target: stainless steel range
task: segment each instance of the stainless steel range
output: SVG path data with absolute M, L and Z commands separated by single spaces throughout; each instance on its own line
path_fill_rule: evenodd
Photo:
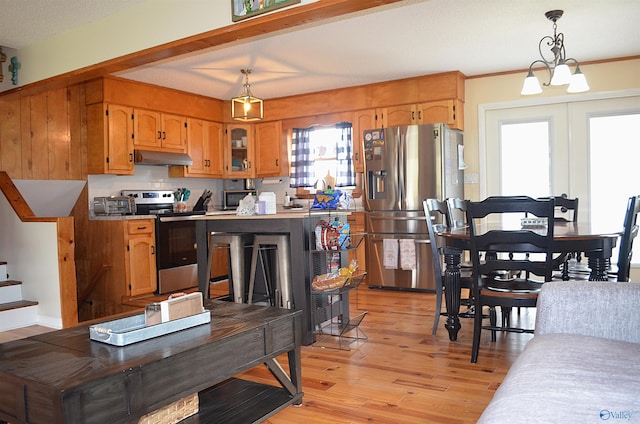
M 196 211 L 174 212 L 174 195 L 172 190 L 122 190 L 121 195 L 133 197 L 136 202 L 136 215 L 155 215 L 156 253 L 157 277 L 158 285 L 157 294 L 169 293 L 197 286 L 197 265 L 196 252 L 197 248 L 194 216 L 203 215 L 205 211 Z

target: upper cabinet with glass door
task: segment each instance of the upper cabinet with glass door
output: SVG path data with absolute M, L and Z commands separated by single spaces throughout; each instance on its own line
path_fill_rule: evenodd
M 253 163 L 253 148 L 253 127 L 250 125 L 239 125 L 231 124 L 227 126 L 226 133 L 225 156 L 225 176 L 228 178 L 253 178 L 255 174 Z

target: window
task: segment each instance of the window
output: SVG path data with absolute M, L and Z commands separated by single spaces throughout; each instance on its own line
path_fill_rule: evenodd
M 334 178 L 336 187 L 355 187 L 355 175 L 352 157 L 353 151 L 351 123 L 343 123 L 332 127 L 314 127 L 303 129 L 293 129 L 292 138 L 292 156 L 290 180 L 290 187 L 307 187 L 324 188 L 324 180 L 327 174 Z
M 551 195 L 550 171 L 549 134 L 549 123 L 544 121 L 523 123 L 505 124 L 501 125 L 500 150 L 502 167 L 501 172 L 501 195 L 519 195 L 525 193 L 533 197 L 539 197 Z M 521 178 L 524 174 L 528 178 Z

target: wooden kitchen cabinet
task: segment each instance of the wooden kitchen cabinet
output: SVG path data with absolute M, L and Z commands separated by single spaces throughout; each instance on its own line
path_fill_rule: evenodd
M 387 107 L 381 109 L 383 127 L 390 127 L 403 125 L 437 123 L 446 123 L 450 128 L 459 129 L 463 128 L 462 104 L 458 100 L 452 99 L 447 100 L 427 102 L 416 104 L 410 104 Z
M 97 217 L 88 221 L 88 244 L 87 261 L 92 283 L 90 289 L 82 295 L 84 304 L 91 309 L 87 319 L 93 319 L 129 311 L 135 308 L 126 302 L 133 296 L 153 294 L 157 286 L 157 276 L 155 246 L 155 222 L 152 218 L 134 219 L 111 217 Z
M 225 135 L 225 177 L 230 178 L 255 178 L 254 153 L 253 126 L 244 124 L 230 124 L 226 126 Z
M 157 287 L 157 280 L 155 250 L 155 240 L 154 221 L 151 219 L 143 219 L 139 220 L 130 220 L 126 221 L 124 238 L 125 258 L 125 271 L 126 291 L 128 296 L 135 296 L 153 293 Z
M 255 155 L 254 161 L 255 165 L 255 177 L 262 178 L 262 177 L 281 176 L 286 175 L 287 171 L 283 170 L 282 151 L 282 128 L 281 121 L 274 121 L 270 122 L 260 123 L 254 125 Z
M 124 106 L 102 103 L 87 105 L 87 166 L 89 174 L 107 174 L 134 175 L 134 146 L 133 142 L 134 132 L 133 121 L 134 117 L 133 108 Z
M 368 109 L 354 112 L 353 123 L 352 121 L 353 135 L 353 157 L 354 169 L 356 173 L 360 173 L 364 172 L 363 141 L 363 131 L 381 127 L 382 125 L 378 126 L 376 119 L 377 115 L 376 109 Z
M 224 147 L 223 126 L 221 123 L 191 118 L 187 118 L 187 153 L 191 158 L 193 162 L 192 166 L 170 166 L 169 171 L 169 177 L 189 177 L 212 178 L 222 178 L 224 175 Z
M 176 115 L 141 109 L 135 109 L 134 114 L 134 146 L 137 148 L 141 147 L 156 150 L 165 150 L 177 152 L 185 152 L 187 143 L 187 123 L 185 117 Z
M 272 121 L 252 125 L 248 124 L 227 124 L 225 132 L 225 155 L 224 174 L 226 178 L 257 178 L 286 175 L 288 169 L 282 159 L 282 128 L 281 121 Z

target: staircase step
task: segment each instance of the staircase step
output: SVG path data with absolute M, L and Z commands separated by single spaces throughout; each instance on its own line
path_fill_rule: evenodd
M 0 312 L 9 310 L 14 309 L 23 308 L 31 306 L 35 306 L 38 305 L 38 301 L 19 300 L 17 301 L 8 302 L 4 303 L 0 303 Z
M 7 268 L 7 263 L 5 262 L 0 262 L 0 282 L 6 281 L 8 279 Z
M 25 300 L 20 300 L 18 301 L 0 303 L 0 331 L 5 331 L 32 325 L 37 324 L 38 320 L 38 302 Z
M 0 304 L 22 300 L 22 284 L 20 281 L 10 280 L 5 281 L 0 281 Z

